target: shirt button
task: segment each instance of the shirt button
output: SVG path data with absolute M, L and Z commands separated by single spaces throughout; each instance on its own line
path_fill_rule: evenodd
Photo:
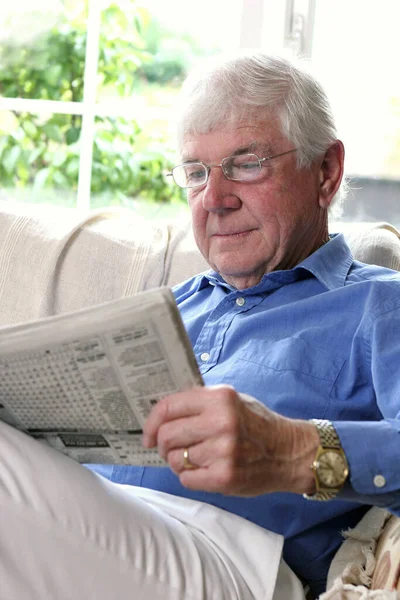
M 382 475 L 376 475 L 373 480 L 374 485 L 379 488 L 381 488 L 385 486 L 386 482 L 386 480 L 384 476 Z
M 210 354 L 206 352 L 202 353 L 200 357 L 203 362 L 207 361 L 210 357 Z
M 243 306 L 245 303 L 245 299 L 242 297 L 238 297 L 236 300 L 236 304 L 239 306 Z

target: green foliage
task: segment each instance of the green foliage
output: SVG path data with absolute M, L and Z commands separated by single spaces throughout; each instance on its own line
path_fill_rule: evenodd
M 111 89 L 112 96 L 131 97 L 147 83 L 177 86 L 185 74 L 191 54 L 190 43 L 186 40 L 172 41 L 153 20 L 147 12 L 132 1 L 132 12 L 123 11 L 113 4 L 103 12 L 98 73 L 98 96 L 107 96 Z M 46 118 L 33 113 L 0 113 L 0 183 L 2 187 L 31 188 L 37 192 L 44 188 L 77 190 L 82 119 L 79 115 L 52 114 Z M 119 204 L 127 204 L 136 197 L 163 202 L 183 199 L 183 191 L 173 185 L 165 174 L 172 166 L 172 154 L 162 137 L 154 141 L 149 131 L 147 136 L 137 121 L 120 118 L 97 118 L 93 154 L 91 191 L 93 195 L 106 194 Z M 86 38 L 86 16 L 83 11 L 74 21 L 65 21 L 30 48 L 20 47 L 11 41 L 0 47 L 0 96 L 81 102 L 83 98 L 83 90 Z
M 98 125 L 93 154 L 92 191 L 97 194 L 123 190 L 128 198 L 140 197 L 146 199 L 164 202 L 174 199 L 184 199 L 180 189 L 173 185 L 169 178 L 165 176 L 166 167 L 171 168 L 173 158 L 166 153 L 165 145 L 159 142 L 151 142 L 134 121 L 129 122 L 121 118 L 98 119 Z
M 65 22 L 47 36 L 37 40 L 33 46 L 29 48 L 11 44 L 0 46 L 0 94 L 5 97 L 19 97 L 50 100 L 81 101 L 83 97 L 83 77 L 86 43 L 86 33 L 83 26 L 75 25 Z

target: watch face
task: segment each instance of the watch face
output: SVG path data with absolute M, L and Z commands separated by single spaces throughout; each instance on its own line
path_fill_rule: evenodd
M 316 468 L 320 485 L 321 487 L 334 488 L 340 487 L 344 482 L 348 474 L 348 466 L 346 460 L 340 451 L 332 450 L 326 450 L 321 453 L 316 462 Z

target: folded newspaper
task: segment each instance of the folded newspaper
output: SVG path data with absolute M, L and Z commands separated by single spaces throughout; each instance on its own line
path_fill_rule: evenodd
M 132 297 L 65 314 L 0 329 L 0 419 L 57 449 L 80 462 L 95 463 L 114 463 L 136 465 L 165 465 L 156 450 L 143 449 L 141 442 L 143 425 L 153 405 L 164 395 L 202 384 L 202 379 L 173 295 L 168 287 L 138 293 Z

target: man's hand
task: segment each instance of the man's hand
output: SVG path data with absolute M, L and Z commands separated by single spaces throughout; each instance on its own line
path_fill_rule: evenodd
M 210 387 L 200 387 L 165 397 L 154 407 L 145 425 L 143 443 L 148 448 L 157 446 L 160 454 L 180 478 L 182 484 L 191 489 L 222 493 L 227 495 L 254 496 L 269 492 L 282 491 L 313 493 L 315 489 L 313 475 L 310 468 L 320 440 L 314 426 L 306 421 L 288 419 L 271 411 L 252 397 L 238 394 L 232 387 L 223 385 Z M 195 465 L 195 469 L 184 469 L 184 450 L 188 447 L 190 461 Z

